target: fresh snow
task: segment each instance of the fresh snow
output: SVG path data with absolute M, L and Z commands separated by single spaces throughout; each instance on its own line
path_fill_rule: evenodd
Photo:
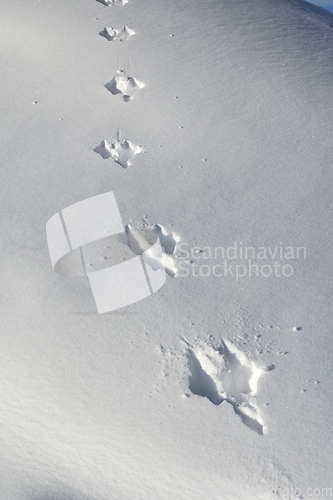
M 332 356 L 332 223 L 333 15 L 301 0 L 42 0 L 14 0 L 1 6 L 0 59 L 1 70 L 2 256 L 1 319 L 0 500 L 221 500 L 329 497 L 333 487 Z M 128 246 L 118 241 L 120 258 L 142 254 L 153 234 L 159 236 L 163 252 L 158 261 L 151 255 L 152 266 L 165 266 L 168 276 L 163 288 L 143 300 L 110 313 L 98 314 L 88 279 L 66 268 L 62 274 L 52 270 L 46 235 L 46 222 L 67 207 L 106 192 L 113 192 L 129 239 Z M 115 257 L 105 243 L 94 246 L 93 263 L 99 270 Z

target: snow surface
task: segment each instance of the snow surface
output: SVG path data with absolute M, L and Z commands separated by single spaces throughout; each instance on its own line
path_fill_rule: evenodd
M 332 462 L 332 223 L 333 15 L 300 0 L 121 0 L 18 0 L 2 3 L 0 41 L 2 80 L 0 91 L 1 121 L 2 205 L 1 319 L 0 500 L 134 500 L 230 500 L 266 498 L 326 498 L 333 485 Z M 124 224 L 136 231 L 152 230 L 160 236 L 166 259 L 173 260 L 167 282 L 160 291 L 137 303 L 114 312 L 98 315 L 87 278 L 57 275 L 52 269 L 47 246 L 45 227 L 48 220 L 65 206 L 113 190 Z M 236 241 L 239 247 L 268 248 L 293 270 L 291 277 L 193 275 L 191 264 L 213 266 L 221 263 L 205 248 L 232 247 Z M 123 25 L 136 32 L 126 43 L 109 42 L 100 34 L 107 26 L 119 31 Z M 307 253 L 287 258 L 285 248 L 305 248 Z M 106 86 L 111 81 L 129 100 L 109 92 Z M 108 161 L 94 151 L 100 143 L 109 152 Z M 114 81 L 121 71 L 132 80 Z M 261 261 L 271 266 L 273 257 Z

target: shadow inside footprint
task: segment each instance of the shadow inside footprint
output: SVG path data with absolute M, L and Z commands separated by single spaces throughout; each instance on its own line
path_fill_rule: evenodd
M 125 27 L 120 31 L 112 27 L 106 27 L 101 31 L 99 32 L 100 36 L 104 37 L 105 38 L 109 41 L 119 40 L 121 42 L 128 41 L 135 33 L 136 32 L 127 26 L 123 26 Z
M 110 144 L 107 140 L 103 140 L 99 145 L 95 147 L 93 151 L 101 155 L 102 159 L 107 159 L 111 158 L 122 167 L 126 169 L 131 165 L 131 161 L 135 155 L 143 151 L 142 147 L 128 140 L 119 140 L 112 144 Z
M 164 250 L 167 254 L 174 254 L 176 245 L 179 239 L 175 237 L 175 236 L 171 231 L 167 231 L 164 227 L 159 224 L 155 224 L 153 228 L 153 230 L 158 236 L 160 240 L 162 246 Z
M 215 405 L 219 405 L 225 401 L 231 405 L 236 413 L 244 424 L 259 434 L 264 434 L 264 429 L 260 414 L 253 397 L 256 393 L 257 387 L 257 382 L 261 374 L 264 370 L 255 365 L 252 361 L 248 360 L 244 354 L 229 343 L 221 339 L 221 345 L 217 348 L 207 346 L 196 350 L 188 349 L 188 355 L 190 375 L 189 378 L 189 389 L 194 394 L 206 398 Z
M 145 256 L 146 263 L 150 265 L 153 270 L 157 270 L 164 268 L 167 274 L 172 277 L 175 277 L 177 273 L 176 261 L 172 255 L 175 249 L 176 241 L 173 236 L 172 242 L 168 245 L 167 245 L 169 252 L 167 252 L 165 247 L 163 244 L 164 240 L 161 241 L 160 234 L 161 236 L 161 231 L 167 232 L 163 227 L 156 223 L 151 229 L 147 228 L 143 228 L 139 229 L 129 225 L 126 226 L 126 231 L 128 238 L 128 244 L 131 249 L 136 255 L 140 255 L 144 252 L 146 252 L 146 258 Z M 158 254 L 151 254 L 149 251 L 150 246 L 148 242 L 156 239 L 156 235 L 158 237 L 161 247 L 161 252 Z M 173 251 L 170 250 L 172 246 Z
M 123 70 L 119 70 L 117 74 L 112 80 L 105 84 L 105 88 L 114 95 L 122 94 L 125 102 L 128 102 L 146 85 L 135 78 L 131 76 L 127 76 Z
M 229 401 L 232 405 L 235 412 L 241 419 L 243 423 L 256 432 L 260 435 L 264 435 L 263 429 L 263 425 L 254 418 L 250 417 L 250 416 L 245 414 L 241 411 L 240 407 Z
M 223 402 L 223 398 L 218 393 L 216 385 L 214 381 L 203 369 L 199 361 L 192 351 L 189 351 L 189 365 L 191 373 L 189 380 L 189 388 L 193 394 L 208 398 L 214 405 L 219 405 Z

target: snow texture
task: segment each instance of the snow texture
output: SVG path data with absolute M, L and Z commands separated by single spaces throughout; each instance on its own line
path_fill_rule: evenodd
M 327 498 L 332 485 L 332 255 L 332 228 L 333 14 L 302 0 L 100 0 L 2 1 L 0 43 L 1 170 L 1 233 L 0 466 L 0 500 L 204 500 Z M 75 274 L 70 262 L 54 272 L 48 251 L 45 226 L 53 215 L 78 202 L 112 190 L 130 243 L 105 241 L 87 250 L 87 263 L 97 270 L 137 255 L 158 235 L 163 253 L 150 256 L 151 269 L 165 266 L 169 275 L 160 291 L 126 307 L 98 316 L 87 278 Z

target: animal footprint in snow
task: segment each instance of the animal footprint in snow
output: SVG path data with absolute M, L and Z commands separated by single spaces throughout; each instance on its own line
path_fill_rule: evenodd
M 155 232 L 159 237 L 161 244 L 162 247 L 166 254 L 174 254 L 177 242 L 181 239 L 176 234 L 171 231 L 169 231 L 161 225 L 156 223 L 153 227 L 153 232 Z
M 112 27 L 105 27 L 99 34 L 104 37 L 108 40 L 111 41 L 115 40 L 124 41 L 128 41 L 130 37 L 134 35 L 135 31 L 130 28 L 126 26 L 124 26 L 124 28 L 120 31 Z
M 153 232 L 158 235 L 162 248 L 163 252 L 162 257 L 162 261 L 165 268 L 168 274 L 172 277 L 176 276 L 178 272 L 177 262 L 174 256 L 176 249 L 176 244 L 180 241 L 180 237 L 173 232 L 168 230 L 158 223 L 151 227 Z
M 158 224 L 151 226 L 146 226 L 140 229 L 138 229 L 130 225 L 126 225 L 126 229 L 128 241 L 128 245 L 130 248 L 136 255 L 141 255 L 144 251 L 149 258 L 149 249 L 151 245 L 150 241 L 153 239 L 153 233 L 155 233 L 159 238 L 162 249 L 162 254 L 158 256 L 152 254 L 149 263 L 153 269 L 158 269 L 162 265 L 169 276 L 173 277 L 177 275 L 177 269 L 176 262 L 173 256 L 176 245 L 180 238 L 171 231 L 167 231 L 164 227 Z
M 128 0 L 96 0 L 106 6 L 122 6 L 128 3 Z
M 127 102 L 133 99 L 133 97 L 138 91 L 144 87 L 144 84 L 133 77 L 127 76 L 123 70 L 118 71 L 118 76 L 114 77 L 111 81 L 106 84 L 105 86 L 113 95 L 122 94 L 125 101 Z
M 131 164 L 132 158 L 137 154 L 143 151 L 142 147 L 128 140 L 117 140 L 115 143 L 111 144 L 106 140 L 103 140 L 93 151 L 101 155 L 103 159 L 107 159 L 112 158 L 113 160 L 124 168 L 128 168 Z
M 189 367 L 191 374 L 189 381 L 189 388 L 193 394 L 208 398 L 214 405 L 219 405 L 225 401 L 231 404 L 236 414 L 241 418 L 242 422 L 259 434 L 264 434 L 264 429 L 263 422 L 255 403 L 255 395 L 257 391 L 257 385 L 260 377 L 265 370 L 259 367 L 253 362 L 247 359 L 244 353 L 238 350 L 233 344 L 222 340 L 221 346 L 216 349 L 210 346 L 206 346 L 198 348 L 189 347 L 188 352 Z

